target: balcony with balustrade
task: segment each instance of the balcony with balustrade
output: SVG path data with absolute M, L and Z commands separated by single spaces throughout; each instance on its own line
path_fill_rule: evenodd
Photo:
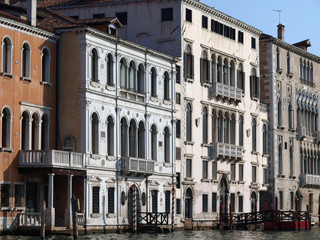
M 219 97 L 237 102 L 241 102 L 242 100 L 242 89 L 241 89 L 228 85 L 218 82 L 214 82 L 213 85 L 212 89 L 213 93 L 214 96 Z
M 313 188 L 320 189 L 320 175 L 304 174 L 300 176 L 300 186 L 303 187 L 308 187 Z
M 130 175 L 141 176 L 149 176 L 153 174 L 154 172 L 155 166 L 155 162 L 152 160 L 151 160 L 136 158 L 129 157 L 129 158 L 124 157 L 122 158 L 121 159 L 121 171 L 123 175 Z
M 243 158 L 243 148 L 244 147 L 231 144 L 225 143 L 216 142 L 212 144 L 212 158 L 215 159 L 223 159 L 238 160 L 242 160 Z

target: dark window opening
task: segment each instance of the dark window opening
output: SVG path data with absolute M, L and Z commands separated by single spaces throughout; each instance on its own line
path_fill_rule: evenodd
M 98 19 L 105 18 L 105 14 L 103 13 L 99 14 L 93 14 L 93 19 Z
M 181 67 L 177 65 L 176 66 L 176 83 L 180 84 L 181 82 Z
M 251 47 L 254 49 L 256 49 L 256 39 L 252 37 L 251 40 Z
M 161 9 L 161 19 L 162 23 L 164 21 L 172 21 L 173 19 L 173 8 L 165 8 Z
M 108 189 L 108 213 L 112 213 L 116 212 L 114 210 L 115 201 L 114 196 L 115 188 L 111 187 L 109 188 Z
M 175 213 L 180 214 L 181 214 L 181 200 L 180 199 L 176 199 L 177 212 Z
M 165 191 L 165 211 L 166 213 L 170 213 L 170 191 Z
M 202 16 L 202 27 L 206 29 L 208 29 L 208 17 L 204 16 Z
M 244 33 L 240 31 L 238 31 L 238 42 L 243 43 L 244 43 Z
M 181 121 L 180 120 L 176 120 L 176 138 L 180 138 L 181 136 Z
M 123 25 L 127 25 L 127 12 L 118 12 L 120 13 L 116 13 L 116 16 L 121 23 Z
M 207 194 L 203 194 L 202 197 L 202 212 L 208 212 L 208 195 Z
M 191 22 L 192 22 L 192 10 L 188 9 L 186 9 L 186 21 Z
M 212 212 L 217 212 L 217 193 L 213 192 L 212 195 Z
M 99 207 L 100 203 L 99 204 L 100 194 L 100 187 L 93 187 L 92 190 L 92 212 L 95 213 L 99 213 L 100 211 Z

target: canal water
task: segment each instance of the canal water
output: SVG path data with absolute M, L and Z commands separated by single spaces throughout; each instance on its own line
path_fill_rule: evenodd
M 320 226 L 315 226 L 312 230 L 308 231 L 283 231 L 279 232 L 271 231 L 230 231 L 220 232 L 216 230 L 196 231 L 175 231 L 174 233 L 162 234 L 103 234 L 85 235 L 79 236 L 78 240 L 125 240 L 129 239 L 136 240 L 166 240 L 170 239 L 179 240 L 186 240 L 190 239 L 203 240 L 243 240 L 241 239 L 248 240 L 320 240 Z M 40 240 L 40 238 L 36 237 L 8 236 L 2 236 L 0 239 L 3 240 Z M 52 237 L 48 237 L 47 240 L 72 240 L 72 237 L 58 236 L 54 236 Z

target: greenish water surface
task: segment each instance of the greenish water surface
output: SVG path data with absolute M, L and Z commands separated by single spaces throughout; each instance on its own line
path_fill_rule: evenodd
M 78 240 L 124 240 L 128 239 L 139 240 L 166 240 L 170 239 L 179 240 L 186 240 L 190 239 L 203 240 L 229 240 L 234 239 L 239 240 L 243 239 L 246 240 L 320 240 L 320 226 L 315 226 L 312 230 L 308 231 L 283 231 L 279 232 L 273 231 L 227 231 L 221 232 L 216 230 L 196 231 L 175 231 L 174 233 L 162 234 L 103 234 L 83 235 L 79 236 Z M 36 237 L 10 236 L 2 236 L 0 239 L 3 240 L 40 240 L 40 238 Z M 47 237 L 48 240 L 72 240 L 72 237 L 58 236 Z

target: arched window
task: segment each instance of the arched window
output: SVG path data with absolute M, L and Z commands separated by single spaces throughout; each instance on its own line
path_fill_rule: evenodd
M 110 156 L 114 156 L 114 122 L 112 116 L 109 116 L 107 120 L 107 154 Z
M 127 64 L 125 59 L 123 57 L 120 62 L 120 88 L 125 89 L 127 89 Z
M 288 99 L 289 103 L 288 110 L 288 115 L 289 129 L 294 129 L 294 123 L 293 125 L 294 116 L 294 112 L 291 99 Z
M 256 132 L 257 128 L 256 130 L 257 126 L 257 123 L 255 118 L 253 118 L 252 121 L 252 149 L 253 151 L 257 151 L 257 130 Z
M 152 68 L 151 71 L 151 96 L 153 97 L 157 97 L 157 74 L 155 68 Z
M 230 130 L 230 143 L 234 145 L 235 145 L 236 137 L 236 124 L 235 115 L 233 114 L 231 115 Z
M 238 86 L 236 86 L 240 89 L 242 89 L 242 92 L 245 93 L 245 74 L 243 70 L 243 66 L 240 62 L 238 69 Z
M 138 136 L 138 157 L 141 158 L 145 158 L 145 148 L 146 144 L 145 139 L 145 127 L 143 122 L 142 121 L 139 123 Z
M 132 61 L 130 62 L 129 71 L 129 90 L 131 91 L 135 91 L 136 89 L 136 67 L 134 62 Z
M 282 125 L 282 104 L 281 97 L 279 97 L 278 100 L 277 110 L 279 111 L 277 111 L 278 117 L 278 127 L 281 127 Z
M 209 64 L 208 56 L 206 51 L 203 51 L 202 53 L 202 57 L 200 59 L 200 70 L 201 68 L 200 75 L 201 73 L 200 80 L 201 82 L 208 83 L 210 82 L 209 77 L 210 76 L 209 69 L 210 69 Z
M 290 154 L 289 152 L 290 156 L 290 176 L 294 176 L 294 166 L 293 151 L 293 147 L 291 144 L 290 149 Z
M 166 163 L 170 163 L 170 133 L 168 127 L 166 127 L 164 131 L 164 158 L 166 159 L 164 159 Z
M 49 148 L 49 120 L 47 115 L 45 113 L 42 117 L 41 130 L 41 149 L 44 150 L 48 150 Z
M 25 43 L 23 44 L 22 53 L 22 77 L 26 78 L 30 78 L 31 74 L 30 75 L 31 67 L 31 50 L 29 44 Z
M 241 114 L 239 117 L 239 145 L 242 146 L 243 146 L 243 134 L 244 128 L 243 117 Z
M 47 48 L 43 48 L 42 53 L 42 82 L 50 83 L 50 62 L 51 58 L 49 50 Z
M 91 150 L 93 154 L 99 154 L 99 122 L 98 115 L 95 113 L 92 114 L 91 123 Z
M 267 127 L 265 123 L 263 126 L 263 154 L 267 154 Z
M 225 57 L 223 65 L 223 83 L 227 85 L 229 84 L 228 81 L 228 68 L 229 68 L 228 64 L 229 66 L 228 61 Z
M 194 56 L 192 54 L 192 49 L 190 45 L 187 45 L 186 50 L 186 52 L 184 54 L 184 62 L 185 68 L 184 66 L 185 72 L 185 77 L 191 79 L 195 78 L 194 77 Z
M 7 37 L 3 39 L 2 46 L 2 72 L 5 73 L 11 74 L 12 72 L 12 45 L 11 40 Z
M 306 73 L 306 80 L 309 81 L 310 81 L 310 68 L 309 61 L 307 62 Z
M 229 145 L 230 141 L 230 120 L 229 115 L 226 111 L 224 119 L 224 143 L 228 143 Z
M 211 79 L 212 83 L 216 82 L 217 80 L 217 78 L 216 73 L 217 75 L 216 56 L 213 54 L 212 53 L 211 59 L 212 63 L 211 68 L 212 66 L 212 74 Z
M 186 109 L 186 129 L 187 127 L 186 132 L 186 141 L 190 141 L 191 143 L 192 139 L 192 107 L 190 103 L 188 103 Z
M 223 142 L 223 136 L 224 135 L 223 128 L 223 123 L 224 119 L 222 113 L 222 111 L 219 111 L 218 118 L 218 142 L 222 142 L 221 143 Z
M 303 63 L 301 57 L 300 59 L 300 80 L 304 79 L 303 78 Z
M 152 125 L 151 130 L 151 159 L 155 161 L 157 160 L 157 130 L 155 125 Z
M 121 121 L 121 157 L 127 157 L 128 155 L 128 126 L 127 122 L 125 118 L 122 118 Z
M 280 70 L 280 52 L 278 47 L 276 50 L 276 58 L 277 70 Z
M 130 121 L 129 134 L 129 156 L 132 157 L 137 157 L 137 153 L 136 148 L 137 144 L 136 139 L 136 133 L 137 129 L 136 124 L 134 120 L 132 120 Z
M 72 151 L 72 152 L 76 151 L 76 140 L 73 136 L 69 135 L 70 136 L 66 136 L 63 141 L 63 150 L 66 151 Z
M 22 122 L 21 129 L 22 127 L 21 136 L 21 146 L 22 150 L 29 150 L 31 149 L 30 142 L 30 117 L 28 113 L 28 112 L 24 111 L 22 115 Z
M 303 79 L 306 80 L 307 80 L 307 67 L 306 60 L 304 60 L 303 69 Z
M 12 118 L 10 110 L 8 108 L 4 108 L 1 114 L 1 134 L 2 136 L 1 141 L 2 139 L 1 146 L 3 148 L 11 148 L 11 137 L 12 125 L 11 118 Z
M 202 115 L 203 125 L 202 123 L 203 127 L 203 137 L 202 142 L 205 144 L 209 143 L 208 142 L 208 112 L 207 107 L 203 107 Z
M 312 84 L 313 82 L 313 65 L 311 62 L 310 71 L 310 80 Z
M 222 83 L 222 59 L 219 55 L 218 59 L 217 70 L 217 79 L 219 83 Z
M 231 61 L 230 66 L 231 67 L 230 70 L 230 86 L 236 87 L 234 86 L 236 86 L 235 83 L 235 65 L 234 61 Z
M 212 112 L 212 140 L 213 144 L 215 142 L 217 142 L 217 126 L 218 128 L 217 123 L 217 115 L 215 109 L 213 109 Z
M 281 175 L 282 175 L 283 171 L 283 166 L 282 151 L 282 145 L 283 144 L 279 143 L 278 152 L 278 160 L 279 164 L 278 169 L 278 174 Z
M 291 53 L 287 52 L 287 73 L 289 74 L 291 70 L 290 67 L 290 54 Z
M 32 138 L 31 136 L 32 142 L 32 150 L 39 150 L 40 148 L 40 122 L 39 115 L 36 113 L 35 112 L 32 116 Z
M 107 56 L 107 85 L 112 86 L 114 85 L 113 74 L 113 58 L 111 54 L 109 53 Z
M 97 81 L 95 82 L 99 81 L 98 78 L 98 54 L 96 49 L 92 49 L 91 56 L 91 80 L 93 81 Z
M 168 72 L 165 72 L 164 77 L 164 99 L 166 100 L 170 100 L 170 81 Z
M 251 72 L 250 81 L 250 94 L 251 98 L 259 98 L 260 92 L 260 86 L 259 77 L 258 79 L 256 69 L 253 68 Z
M 137 85 L 138 91 L 140 93 L 144 93 L 145 91 L 144 81 L 144 77 L 145 71 L 144 73 L 144 68 L 143 64 L 139 64 L 138 71 L 138 79 L 137 83 L 138 87 Z

